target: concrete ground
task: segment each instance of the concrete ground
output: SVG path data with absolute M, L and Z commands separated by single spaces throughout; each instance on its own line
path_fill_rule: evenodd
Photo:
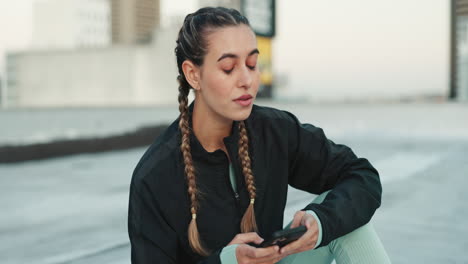
M 468 135 L 468 104 L 449 103 L 377 104 L 360 105 L 354 104 L 302 105 L 277 104 L 267 102 L 263 103 L 291 111 L 303 122 L 309 122 L 321 127 L 332 140 L 349 145 L 358 156 L 368 158 L 380 172 L 383 185 L 383 202 L 372 221 L 393 263 L 468 263 L 468 229 L 466 217 L 468 217 Z M 129 255 L 130 251 L 126 223 L 129 184 L 132 171 L 145 148 L 95 154 L 84 154 L 46 160 L 0 165 L 0 263 L 35 263 L 40 264 L 77 263 L 130 263 Z M 295 211 L 314 199 L 311 195 L 291 189 L 284 221 L 289 221 Z M 166 109 L 139 109 L 139 113 L 147 111 L 146 119 L 154 118 L 153 113 L 173 111 Z

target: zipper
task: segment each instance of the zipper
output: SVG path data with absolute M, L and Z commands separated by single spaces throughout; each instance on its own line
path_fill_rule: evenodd
M 226 155 L 226 160 L 228 164 L 227 167 L 227 183 L 235 202 L 236 208 L 240 217 L 242 217 L 243 213 L 242 211 L 241 213 L 240 196 L 238 191 L 240 187 L 240 186 L 237 175 L 237 167 L 235 166 L 236 156 L 233 150 L 236 149 L 232 146 L 230 146 L 226 145 L 227 150 L 231 158 L 232 166 L 233 170 L 234 180 L 235 181 L 237 190 L 235 191 L 231 183 L 230 174 L 230 167 L 229 169 L 230 163 L 228 158 Z
M 234 179 L 235 177 L 236 187 L 237 185 L 237 190 L 236 194 L 238 201 L 240 200 L 240 196 L 239 196 L 238 192 L 242 185 L 240 181 L 239 182 L 240 177 L 239 179 L 238 175 L 242 175 L 242 174 L 233 164 L 233 172 L 235 176 Z
M 227 178 L 226 176 L 227 181 L 226 181 L 228 188 L 230 191 L 233 198 L 234 198 L 236 207 L 239 212 L 240 210 L 240 197 L 237 191 L 234 190 L 232 184 L 230 180 L 230 171 L 229 164 L 228 162 L 227 171 Z M 234 171 L 234 175 L 235 177 L 235 173 Z M 237 178 L 236 176 L 235 178 Z

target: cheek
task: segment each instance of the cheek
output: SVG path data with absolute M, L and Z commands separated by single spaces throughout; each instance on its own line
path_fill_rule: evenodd
M 256 90 L 258 90 L 258 88 L 260 84 L 260 77 L 261 75 L 259 70 L 257 70 L 254 75 L 252 84 L 252 88 Z
M 216 97 L 215 100 L 219 100 L 228 99 L 231 92 L 231 88 L 232 86 L 229 79 L 221 73 L 222 74 L 213 74 L 211 78 L 207 80 L 206 81 L 206 87 L 205 87 L 208 91 L 208 92 L 212 97 Z

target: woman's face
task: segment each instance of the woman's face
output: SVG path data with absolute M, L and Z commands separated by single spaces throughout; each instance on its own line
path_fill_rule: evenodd
M 256 98 L 260 80 L 260 73 L 257 66 L 258 53 L 256 38 L 252 30 L 247 25 L 240 25 L 217 29 L 207 35 L 207 53 L 204 58 L 203 65 L 199 68 L 200 72 L 199 79 L 199 88 L 196 92 L 196 104 L 203 104 L 205 110 L 212 112 L 222 118 L 226 119 L 239 121 L 247 119 L 251 112 L 254 99 Z

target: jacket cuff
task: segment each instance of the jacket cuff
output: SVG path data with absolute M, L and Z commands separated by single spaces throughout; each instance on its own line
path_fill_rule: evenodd
M 223 248 L 220 254 L 220 259 L 222 264 L 237 264 L 236 249 L 238 245 L 239 244 L 233 244 Z

